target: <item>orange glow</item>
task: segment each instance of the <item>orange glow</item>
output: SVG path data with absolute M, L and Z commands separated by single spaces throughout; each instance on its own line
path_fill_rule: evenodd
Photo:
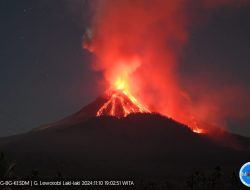
M 187 125 L 196 133 L 203 133 L 209 130 L 206 128 L 202 128 L 197 121 L 204 121 L 208 123 L 222 123 L 226 117 L 235 116 L 238 109 L 225 108 L 225 105 L 234 107 L 235 98 L 236 100 L 244 99 L 234 95 L 239 93 L 239 89 L 234 93 L 227 93 L 219 87 L 216 91 L 215 84 L 209 85 L 205 84 L 206 80 L 201 77 L 193 75 L 186 79 L 180 76 L 179 67 L 180 54 L 188 41 L 189 34 L 189 30 L 193 24 L 199 21 L 198 17 L 195 12 L 196 8 L 203 8 L 196 13 L 227 4 L 227 0 L 202 0 L 198 6 L 196 6 L 194 11 L 190 10 L 190 2 L 183 0 L 147 0 L 149 1 L 137 0 L 130 1 L 128 0 L 107 0 L 103 1 L 95 1 L 94 11 L 93 28 L 84 37 L 83 48 L 87 48 L 97 57 L 97 61 L 93 63 L 93 69 L 103 74 L 102 84 L 105 82 L 106 95 L 107 101 L 97 112 L 97 116 L 104 115 L 110 115 L 120 117 L 126 116 L 130 113 L 141 112 L 157 112 Z
M 125 80 L 120 79 L 122 78 L 118 78 L 115 83 L 115 88 L 118 90 L 127 91 L 128 89 L 126 88 L 128 88 L 126 83 Z
M 115 82 L 113 87 L 106 91 L 106 94 L 107 100 L 104 104 L 97 112 L 97 116 L 105 115 L 109 115 L 118 117 L 118 118 L 122 117 L 126 117 L 128 115 L 132 113 L 141 113 L 150 112 L 147 108 L 140 103 L 129 91 L 128 85 L 127 85 L 126 81 L 121 79 L 122 78 L 118 78 Z
M 197 129 L 193 129 L 192 128 L 193 132 L 200 134 L 202 134 L 206 132 L 202 129 L 198 128 Z
M 156 0 L 147 2 L 141 1 L 132 1 L 122 0 L 116 1 L 106 0 L 105 3 L 95 6 L 101 8 L 96 14 L 96 21 L 94 31 L 91 43 L 87 48 L 91 47 L 91 51 L 98 57 L 99 61 L 93 64 L 94 69 L 103 73 L 104 79 L 107 83 L 107 102 L 98 110 L 97 115 L 111 115 L 119 117 L 126 116 L 130 113 L 141 112 L 157 112 L 161 114 L 174 119 L 187 125 L 192 128 L 198 128 L 191 122 L 190 103 L 188 96 L 183 96 L 183 90 L 179 84 L 178 77 L 176 74 L 177 58 L 177 53 L 181 46 L 187 42 L 187 33 L 184 22 L 187 18 L 183 11 L 185 4 L 181 0 L 175 1 Z

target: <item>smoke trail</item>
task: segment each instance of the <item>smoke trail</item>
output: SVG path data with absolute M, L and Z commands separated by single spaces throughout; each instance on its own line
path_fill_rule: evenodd
M 88 48 L 95 53 L 100 61 L 93 63 L 93 68 L 98 71 L 102 71 L 105 79 L 109 84 L 113 84 L 117 78 L 122 78 L 127 81 L 132 92 L 138 99 L 147 105 L 151 110 L 156 111 L 190 125 L 194 125 L 195 119 L 216 123 L 221 122 L 227 117 L 236 116 L 238 113 L 223 111 L 227 104 L 234 104 L 236 98 L 245 98 L 245 91 L 240 89 L 236 92 L 230 88 L 225 90 L 230 91 L 231 96 L 224 99 L 221 93 L 213 93 L 216 101 L 212 101 L 200 91 L 207 88 L 212 89 L 208 84 L 205 88 L 201 85 L 201 81 L 197 81 L 195 89 L 199 98 L 194 103 L 189 91 L 184 91 L 179 82 L 178 66 L 183 46 L 188 42 L 189 32 L 193 25 L 201 23 L 204 17 L 198 15 L 206 15 L 210 14 L 218 8 L 223 6 L 236 7 L 240 7 L 246 5 L 248 1 L 230 0 L 144 0 L 97 0 L 93 2 L 94 16 L 92 24 L 91 35 L 84 43 L 84 47 Z

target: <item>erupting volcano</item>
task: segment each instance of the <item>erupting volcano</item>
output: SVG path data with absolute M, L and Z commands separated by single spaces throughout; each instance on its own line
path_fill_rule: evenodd
M 95 2 L 94 11 L 95 17 L 93 17 L 92 24 L 87 28 L 83 38 L 83 48 L 88 50 L 91 54 L 95 55 L 96 59 L 92 64 L 94 70 L 102 73 L 103 77 L 101 84 L 105 83 L 105 87 L 101 89 L 107 89 L 103 97 L 104 101 L 95 112 L 95 116 L 108 115 L 121 118 L 133 113 L 148 113 L 155 112 L 175 120 L 188 126 L 195 132 L 199 133 L 202 131 L 196 121 L 196 110 L 193 104 L 191 97 L 180 84 L 177 74 L 177 59 L 178 51 L 187 41 L 187 33 L 185 24 L 183 24 L 183 17 L 175 18 L 182 13 L 184 4 L 179 4 L 174 1 L 170 2 L 161 0 L 145 2 L 139 1 L 135 3 L 124 1 L 105 1 L 105 3 Z M 150 7 L 150 13 L 147 7 Z M 140 27 L 137 26 L 140 22 Z
M 236 111 L 235 107 L 241 107 L 242 101 L 248 98 L 247 93 L 239 89 L 230 86 L 220 87 L 212 75 L 211 79 L 202 74 L 196 75 L 188 72 L 183 72 L 187 66 L 181 67 L 185 61 L 182 56 L 182 53 L 189 41 L 189 36 L 194 23 L 199 22 L 194 15 L 190 13 L 199 9 L 197 13 L 209 11 L 227 4 L 224 0 L 213 1 L 201 0 L 195 9 L 189 12 L 190 4 L 185 1 L 168 1 L 164 0 L 134 1 L 121 0 L 117 1 L 106 0 L 104 1 L 91 1 L 91 11 L 93 11 L 93 16 L 90 23 L 86 28 L 83 38 L 82 47 L 88 50 L 90 54 L 94 56 L 92 64 L 92 69 L 96 72 L 101 73 L 102 77 L 99 82 L 101 91 L 106 90 L 105 94 L 101 99 L 103 100 L 90 115 L 93 116 L 110 115 L 119 118 L 125 117 L 132 113 L 158 113 L 162 115 L 184 124 L 197 133 L 203 133 L 212 131 L 209 126 L 220 126 L 224 127 L 227 123 L 227 119 L 232 118 L 240 119 L 245 118 L 245 111 Z
M 118 79 L 115 84 L 115 87 L 108 89 L 105 94 L 105 99 L 107 99 L 107 100 L 100 108 L 97 112 L 96 116 L 107 115 L 114 116 L 119 118 L 124 117 L 132 113 L 141 113 L 150 112 L 147 108 L 140 103 L 134 96 L 129 93 L 128 88 L 125 87 L 127 86 L 124 80 Z
M 128 83 L 120 78 L 118 78 L 112 87 L 109 88 L 105 93 L 103 97 L 106 101 L 105 102 L 98 110 L 96 114 L 96 116 L 100 116 L 105 115 L 113 116 L 119 118 L 125 117 L 130 114 L 137 113 L 151 113 L 151 111 L 144 105 L 134 97 L 130 91 L 130 89 Z M 200 128 L 195 118 L 191 116 L 190 122 L 186 123 L 191 130 L 196 133 L 205 133 L 205 130 Z

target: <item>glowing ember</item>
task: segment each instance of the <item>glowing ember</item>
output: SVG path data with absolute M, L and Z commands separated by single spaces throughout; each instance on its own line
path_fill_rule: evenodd
M 203 134 L 201 133 L 205 133 L 205 131 L 203 129 L 199 128 L 192 128 L 192 131 L 196 133 Z
M 195 117 L 193 116 L 191 116 L 190 120 L 191 121 L 187 123 L 189 128 L 195 133 L 202 134 L 202 133 L 206 133 L 206 131 L 199 126 L 198 122 L 197 122 Z
M 109 115 L 114 116 L 119 118 L 124 117 L 132 113 L 138 113 L 138 112 L 142 113 L 146 112 L 150 112 L 147 108 L 140 103 L 139 102 L 136 98 L 129 93 L 128 87 L 125 81 L 120 78 L 119 77 L 115 83 L 115 86 L 108 90 L 107 90 L 106 94 L 107 100 L 102 107 L 98 110 L 96 115 L 98 116 L 103 115 Z

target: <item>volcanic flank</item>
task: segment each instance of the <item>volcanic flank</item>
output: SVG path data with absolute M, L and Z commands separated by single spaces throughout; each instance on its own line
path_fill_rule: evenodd
M 160 180 L 166 179 L 183 188 L 185 184 L 175 183 L 179 180 L 185 180 L 186 177 L 198 169 L 209 171 L 218 165 L 223 168 L 228 172 L 232 172 L 240 167 L 250 156 L 249 148 L 250 140 L 246 138 L 236 136 L 232 134 L 226 133 L 217 134 L 217 138 L 211 138 L 212 134 L 202 134 L 194 133 L 193 129 L 170 118 L 151 112 L 132 95 L 123 81 L 118 80 L 115 86 L 107 90 L 102 96 L 98 97 L 95 101 L 84 107 L 80 111 L 57 122 L 40 127 L 26 134 L 9 137 L 0 139 L 0 150 L 4 151 L 10 158 L 14 159 L 17 165 L 16 173 L 20 176 L 25 176 L 33 170 L 36 169 L 46 176 L 52 176 L 59 171 L 62 171 L 65 177 L 70 177 L 109 178 L 113 179 L 124 178 L 142 179 L 146 181 L 149 179 Z
M 139 104 L 139 102 L 133 96 L 126 93 L 126 91 L 121 90 L 117 89 L 119 90 L 111 90 L 107 92 L 106 92 L 105 96 L 107 100 L 102 107 L 98 110 L 97 115 L 97 116 L 106 115 L 114 116 L 119 118 L 124 117 L 125 117 L 129 114 L 134 113 L 139 113 L 150 112 L 146 108 Z
M 209 171 L 218 165 L 228 172 L 232 172 L 240 167 L 250 156 L 250 151 L 244 151 L 236 150 L 229 146 L 225 146 L 212 140 L 208 136 L 195 133 L 188 127 L 164 116 L 154 113 L 144 113 L 130 98 L 120 91 L 115 91 L 109 96 L 100 97 L 90 104 L 81 109 L 80 111 L 58 122 L 46 126 L 22 135 L 0 139 L 0 149 L 17 163 L 16 171 L 19 176 L 24 176 L 36 169 L 41 173 L 47 176 L 52 176 L 58 171 L 63 172 L 64 176 L 76 177 L 113 178 L 122 178 L 126 177 L 136 179 L 164 179 L 176 181 L 183 179 L 198 169 L 200 170 Z M 248 145 L 249 139 L 237 138 L 243 141 Z M 234 135 L 228 133 L 229 139 L 236 139 Z M 112 111 L 113 106 L 114 116 L 110 116 Z M 98 112 L 102 114 L 97 117 Z M 129 115 L 126 110 L 131 112 Z

